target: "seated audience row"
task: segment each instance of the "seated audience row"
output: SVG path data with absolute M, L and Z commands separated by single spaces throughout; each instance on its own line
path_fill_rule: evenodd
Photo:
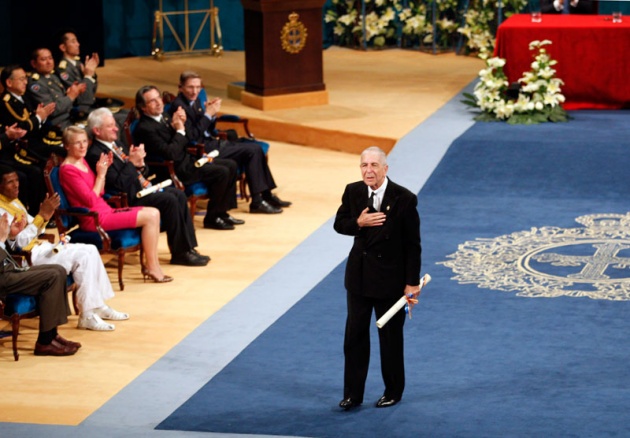
M 210 257 L 199 252 L 195 228 L 185 192 L 175 187 L 165 187 L 143 197 L 136 197 L 137 192 L 152 186 L 148 160 L 173 160 L 176 175 L 184 184 L 203 183 L 210 197 L 202 226 L 209 229 L 232 230 L 246 222 L 228 213 L 237 206 L 236 185 L 239 172 L 244 172 L 252 199 L 248 212 L 255 214 L 277 214 L 292 204 L 271 193 L 276 186 L 261 143 L 231 135 L 228 139 L 218 139 L 215 127 L 222 100 L 214 97 L 203 103 L 200 96 L 203 87 L 200 76 L 191 71 L 181 73 L 178 95 L 166 112 L 161 92 L 151 84 L 140 88 L 136 94 L 136 109 L 140 117 L 133 131 L 134 144 L 127 144 L 121 127 L 130 110 L 107 109 L 111 102 L 96 98 L 98 54 L 87 56 L 82 64 L 77 36 L 70 31 L 62 33 L 59 48 L 63 56 L 56 69 L 51 51 L 45 47 L 33 51 L 30 74 L 18 65 L 6 66 L 0 74 L 4 90 L 0 107 L 0 259 L 4 260 L 0 273 L 0 300 L 12 293 L 37 294 L 40 317 L 40 332 L 34 350 L 36 355 L 62 356 L 75 354 L 82 345 L 59 336 L 56 327 L 66 323 L 69 312 L 66 289 L 66 277 L 71 275 L 77 286 L 78 328 L 99 331 L 110 331 L 116 328 L 110 321 L 128 320 L 128 314 L 114 310 L 105 303 L 114 293 L 98 250 L 92 245 L 69 243 L 60 251 L 54 251 L 52 243 L 38 238 L 51 223 L 55 209 L 59 207 L 59 195 L 46 193 L 42 169 L 53 154 L 64 159 L 59 168 L 60 183 L 71 205 L 97 211 L 104 230 L 140 228 L 143 251 L 146 259 L 143 276 L 161 284 L 174 279 L 162 271 L 158 255 L 159 232 L 166 231 L 171 264 L 202 267 L 208 264 Z M 126 192 L 130 207 L 112 209 L 102 195 Z M 28 251 L 31 267 L 19 265 L 9 253 Z M 188 148 L 200 144 L 209 161 L 198 167 L 194 163 L 200 158 Z M 92 219 L 80 218 L 80 227 L 86 230 L 96 230 Z

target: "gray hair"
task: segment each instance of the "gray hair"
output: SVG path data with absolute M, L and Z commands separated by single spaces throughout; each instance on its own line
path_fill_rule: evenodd
M 361 160 L 363 159 L 364 155 L 370 153 L 374 153 L 378 154 L 380 158 L 379 161 L 382 165 L 387 165 L 387 155 L 382 149 L 377 146 L 371 146 L 367 148 L 361 153 Z
M 94 110 L 89 114 L 87 121 L 87 126 L 86 131 L 87 129 L 88 134 L 94 136 L 93 129 L 96 128 L 100 128 L 104 122 L 104 119 L 109 116 L 113 117 L 113 113 L 109 109 L 105 107 L 101 107 Z

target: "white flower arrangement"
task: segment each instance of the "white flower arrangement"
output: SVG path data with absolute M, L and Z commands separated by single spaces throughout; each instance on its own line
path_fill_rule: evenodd
M 558 62 L 550 58 L 544 46 L 551 44 L 549 40 L 533 41 L 529 44 L 529 50 L 536 50 L 530 71 L 524 73 L 519 80 L 520 86 L 517 99 L 508 97 L 509 83 L 503 70 L 506 60 L 501 58 L 490 58 L 486 60 L 486 67 L 479 72 L 479 81 L 476 85 L 473 94 L 464 93 L 466 104 L 480 109 L 482 113 L 474 119 L 480 121 L 505 121 L 512 124 L 532 124 L 550 121 L 555 122 L 568 121 L 568 115 L 561 105 L 566 100 L 561 91 L 563 81 L 555 76 L 556 70 L 552 67 Z
M 464 15 L 465 25 L 456 30 L 466 37 L 466 46 L 469 51 L 477 53 L 480 58 L 487 59 L 493 52 L 497 27 L 497 12 L 500 4 L 502 13 L 506 18 L 515 13 L 521 12 L 528 5 L 528 0 L 470 0 L 468 8 Z
M 433 37 L 433 28 L 430 1 L 426 0 L 365 0 L 365 16 L 363 13 L 360 0 L 332 0 L 325 14 L 325 22 L 333 24 L 333 34 L 337 44 L 344 46 L 357 47 L 365 37 L 365 43 L 376 48 L 399 45 L 402 39 L 404 46 L 413 46 L 432 43 Z M 439 15 L 436 19 L 436 26 L 439 36 L 439 43 L 443 45 L 451 45 L 456 34 L 458 25 L 456 9 L 458 0 L 436 0 Z

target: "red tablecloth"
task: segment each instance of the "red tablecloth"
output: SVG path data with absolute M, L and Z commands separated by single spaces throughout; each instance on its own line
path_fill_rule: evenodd
M 630 108 L 630 17 L 623 17 L 623 23 L 612 23 L 610 16 L 600 15 L 579 15 L 543 14 L 542 23 L 532 23 L 529 14 L 517 14 L 508 18 L 498 29 L 495 56 L 506 59 L 504 70 L 510 82 L 516 82 L 529 69 L 535 52 L 528 49 L 529 43 L 535 40 L 549 40 L 553 43 L 545 47 L 552 58 L 558 61 L 555 67 L 557 76 L 565 82 L 562 91 L 566 98 L 565 109 L 597 108 L 604 109 Z

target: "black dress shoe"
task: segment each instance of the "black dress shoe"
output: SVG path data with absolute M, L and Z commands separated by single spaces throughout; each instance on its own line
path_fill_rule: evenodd
M 349 397 L 344 399 L 339 403 L 339 407 L 344 408 L 342 409 L 348 410 L 361 405 L 361 402 L 359 402 Z
M 173 255 L 171 259 L 170 264 L 176 265 L 193 266 L 206 266 L 209 260 L 207 260 L 196 255 L 192 251 L 188 251 L 188 252 L 180 254 Z
M 250 213 L 274 214 L 280 213 L 284 210 L 273 206 L 264 200 L 263 200 L 258 204 L 250 204 Z
M 289 207 L 293 203 L 289 201 L 284 201 L 275 195 L 272 194 L 264 198 L 264 200 L 271 205 L 277 208 L 282 208 Z
M 209 256 L 200 254 L 195 248 L 194 248 L 189 251 L 191 252 L 198 257 L 203 259 L 209 262 L 211 259 L 211 257 Z
M 223 219 L 227 222 L 232 224 L 233 225 L 241 225 L 245 224 L 245 221 L 241 219 L 238 219 L 230 215 L 226 215 L 221 218 Z
M 233 230 L 235 226 L 231 224 L 226 221 L 220 217 L 217 217 L 207 222 L 204 221 L 204 228 L 208 229 L 227 230 Z
M 395 405 L 401 400 L 388 397 L 384 395 L 376 402 L 376 407 L 379 408 L 389 407 Z
M 39 356 L 66 356 L 73 355 L 77 352 L 78 348 L 77 346 L 64 345 L 54 339 L 51 344 L 45 345 L 38 343 L 35 344 L 34 355 Z

